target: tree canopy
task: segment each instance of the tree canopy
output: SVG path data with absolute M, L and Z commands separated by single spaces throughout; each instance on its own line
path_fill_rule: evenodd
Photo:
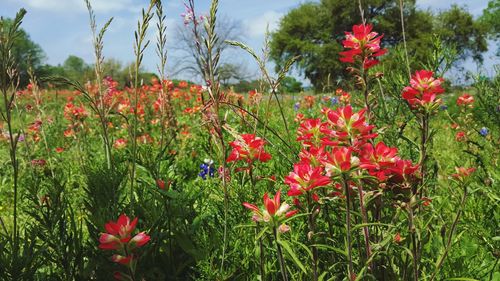
M 341 43 L 344 37 L 344 31 L 351 31 L 353 24 L 358 24 L 362 21 L 358 1 L 346 0 L 322 0 L 317 3 L 305 3 L 292 10 L 281 19 L 279 29 L 272 34 L 271 46 L 271 57 L 280 68 L 287 59 L 297 55 L 301 56 L 296 66 L 311 82 L 316 90 L 322 90 L 327 85 L 331 85 L 337 80 L 345 75 L 345 65 L 339 61 L 339 52 L 343 49 Z M 454 6 L 450 9 L 437 14 L 417 9 L 414 0 L 404 1 L 403 14 L 409 53 L 416 61 L 423 60 L 432 53 L 433 41 L 436 36 L 447 45 L 456 49 L 461 60 L 471 56 L 481 62 L 483 52 L 487 50 L 486 35 L 487 31 L 465 8 Z M 373 0 L 367 0 L 362 2 L 365 21 L 373 24 L 376 31 L 384 36 L 381 43 L 386 47 L 396 46 L 402 43 L 402 37 L 399 1 Z
M 20 27 L 17 37 L 14 42 L 12 53 L 14 55 L 14 59 L 18 64 L 16 68 L 19 73 L 20 81 L 20 85 L 26 85 L 29 80 L 28 69 L 31 67 L 35 72 L 41 67 L 43 62 L 45 59 L 45 54 L 40 46 L 36 43 L 32 41 L 28 33 Z M 4 18 L 0 18 L 0 32 L 4 33 L 11 27 L 13 23 L 13 19 Z

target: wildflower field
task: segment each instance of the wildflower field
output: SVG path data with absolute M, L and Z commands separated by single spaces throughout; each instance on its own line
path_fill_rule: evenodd
M 449 49 L 437 40 L 427 60 L 413 63 L 405 44 L 395 48 L 387 46 L 376 22 L 371 22 L 360 0 L 356 21 L 342 34 L 335 34 L 341 51 L 330 56 L 343 67 L 343 77 L 328 89 L 292 92 L 284 88 L 288 72 L 301 62 L 301 56 L 292 56 L 269 72 L 267 39 L 262 53 L 231 39 L 222 42 L 253 58 L 261 74 L 253 90 L 241 92 L 221 84 L 219 38 L 217 28 L 219 1 L 213 0 L 207 12 L 196 11 L 194 0 L 188 0 L 180 22 L 193 38 L 192 42 L 203 82 L 172 79 L 168 76 L 165 13 L 161 1 L 153 1 L 143 10 L 134 33 L 134 63 L 127 85 L 116 81 L 103 67 L 106 31 L 111 21 L 99 27 L 91 3 L 87 1 L 95 59 L 90 78 L 83 83 L 62 75 L 40 75 L 28 69 L 26 86 L 21 83 L 20 63 L 12 51 L 20 34 L 26 11 L 22 9 L 0 32 L 0 280 L 328 280 L 500 280 L 500 75 L 486 77 L 478 73 L 467 86 L 452 85 L 445 75 L 452 66 Z M 156 49 L 159 71 L 146 79 L 140 74 L 145 48 Z M 157 35 L 156 41 L 148 41 L 148 31 Z

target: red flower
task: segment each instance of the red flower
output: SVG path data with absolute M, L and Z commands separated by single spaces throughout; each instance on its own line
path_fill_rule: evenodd
M 392 175 L 390 181 L 397 184 L 412 180 L 412 179 L 416 178 L 416 173 L 419 169 L 419 165 L 413 165 L 413 163 L 409 160 L 404 160 L 400 159 L 395 161 L 395 163 L 393 167 L 389 168 L 389 169 L 392 173 Z
M 225 161 L 230 162 L 242 160 L 248 162 L 246 163 L 251 163 L 256 160 L 262 162 L 266 162 L 271 159 L 271 155 L 264 151 L 264 147 L 265 141 L 259 137 L 257 137 L 253 134 L 241 134 L 241 140 L 236 140 L 230 143 L 233 148 L 227 160 Z
M 388 168 L 393 167 L 396 161 L 400 159 L 397 155 L 397 148 L 391 148 L 387 146 L 382 142 L 379 142 L 374 148 L 372 144 L 368 143 L 362 146 L 361 150 L 360 159 L 360 167 L 368 170 L 371 176 L 376 176 L 380 181 L 384 181 L 391 172 Z
M 156 182 L 157 187 L 160 189 L 164 190 L 165 188 L 165 182 L 163 180 L 159 179 L 157 179 Z
M 336 147 L 332 149 L 332 152 L 327 155 L 329 157 L 323 163 L 325 166 L 325 170 L 327 171 L 327 175 L 331 176 L 346 172 L 350 170 L 353 167 L 357 166 L 359 163 L 359 159 L 352 155 L 352 148 L 342 147 Z
M 326 130 L 323 132 L 329 134 L 330 137 L 343 141 L 350 141 L 355 146 L 365 141 L 365 140 L 375 138 L 378 134 L 370 132 L 376 126 L 367 124 L 364 115 L 366 109 L 363 109 L 358 112 L 353 113 L 352 107 L 349 105 L 345 107 L 340 107 L 335 110 L 326 110 L 326 114 L 329 122 L 333 130 Z
M 290 196 L 297 196 L 302 194 L 317 187 L 325 186 L 331 183 L 331 181 L 329 177 L 323 175 L 323 167 L 313 167 L 309 164 L 294 164 L 294 171 L 289 174 L 285 179 L 285 184 L 287 184 L 291 187 L 287 194 Z
M 466 133 L 462 131 L 460 131 L 456 133 L 455 137 L 456 141 L 461 142 L 466 140 Z
M 265 208 L 264 210 L 259 209 L 256 205 L 245 202 L 244 201 L 243 206 L 249 209 L 254 213 L 252 219 L 257 222 L 268 222 L 272 220 L 278 221 L 284 217 L 287 218 L 292 216 L 298 212 L 298 210 L 287 212 L 290 207 L 286 202 L 281 203 L 281 189 L 276 194 L 273 199 L 269 198 L 268 193 L 264 193 L 263 200 Z
M 410 86 L 404 87 L 402 95 L 403 99 L 407 100 L 411 107 L 415 108 L 419 106 L 426 108 L 431 107 L 439 103 L 441 99 L 436 99 L 438 94 L 442 94 L 445 90 L 440 86 L 444 80 L 441 78 L 433 78 L 433 71 L 421 70 L 415 72 L 410 81 Z
M 104 225 L 107 233 L 102 233 L 99 239 L 100 244 L 99 248 L 106 250 L 115 250 L 120 248 L 124 245 L 129 243 L 132 239 L 135 246 L 139 245 L 141 246 L 145 244 L 149 241 L 149 237 L 142 232 L 131 239 L 131 234 L 135 229 L 138 219 L 136 218 L 131 221 L 129 217 L 124 214 L 122 214 L 116 222 L 111 221 Z
M 397 234 L 396 232 L 396 236 L 395 234 L 393 241 L 394 239 L 394 242 L 399 244 L 401 241 L 401 236 L 399 232 Z
M 472 167 L 471 168 L 459 167 L 455 167 L 456 173 L 451 175 L 454 178 L 460 181 L 464 181 L 467 178 L 474 172 L 476 171 L 476 168 Z
M 340 53 L 342 62 L 355 63 L 356 60 L 361 61 L 364 69 L 368 69 L 380 62 L 375 58 L 386 53 L 387 49 L 381 49 L 380 44 L 383 35 L 378 36 L 378 33 L 372 31 L 373 26 L 370 24 L 367 25 L 361 24 L 359 25 L 353 25 L 352 32 L 345 32 L 346 38 L 342 41 L 343 47 L 349 50 Z
M 127 143 L 127 140 L 125 139 L 119 138 L 121 139 L 116 139 L 113 145 L 113 147 L 117 149 L 121 149 L 125 147 L 126 147 Z
M 132 255 L 124 256 L 116 254 L 111 257 L 112 261 L 123 265 L 129 265 L 133 257 Z
M 466 106 L 472 108 L 473 106 L 474 101 L 474 97 L 470 95 L 465 93 L 466 94 L 464 94 L 458 98 L 456 102 L 458 106 Z
M 325 137 L 322 132 L 323 131 L 327 130 L 327 123 L 323 123 L 320 118 L 316 119 L 307 119 L 302 122 L 299 127 L 297 131 L 297 141 L 302 141 L 304 146 L 319 146 L 322 142 Z
M 327 156 L 325 150 L 325 146 L 321 146 L 320 148 L 313 146 L 312 146 L 307 149 L 303 149 L 299 154 L 300 160 L 299 164 L 307 164 L 312 166 L 313 167 L 323 167 L 323 163 L 322 162 L 326 160 Z

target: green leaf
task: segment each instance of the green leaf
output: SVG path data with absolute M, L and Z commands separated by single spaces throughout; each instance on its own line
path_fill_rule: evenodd
M 302 263 L 298 258 L 287 242 L 283 240 L 277 240 L 277 241 L 286 251 L 292 259 L 294 262 L 303 272 L 307 274 L 307 270 L 306 269 Z

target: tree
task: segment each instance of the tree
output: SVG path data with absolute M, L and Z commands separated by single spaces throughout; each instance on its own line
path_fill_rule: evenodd
M 285 92 L 286 93 L 297 93 L 302 91 L 302 82 L 298 81 L 293 77 L 288 76 L 284 78 L 281 83 L 281 90 Z
M 198 53 L 193 32 L 188 26 L 182 25 L 177 25 L 175 32 L 175 40 L 176 44 L 172 47 L 179 55 L 176 61 L 174 76 L 181 73 L 189 74 L 194 80 L 194 77 L 203 77 L 203 64 Z M 227 40 L 239 41 L 241 39 L 242 30 L 240 22 L 231 19 L 226 17 L 218 17 L 217 21 L 216 30 L 218 36 L 218 40 L 213 49 L 213 53 L 216 54 L 220 52 L 221 56 L 220 67 L 231 65 L 235 65 L 234 61 L 224 60 L 226 52 L 232 47 L 224 42 Z M 201 23 L 198 31 L 200 32 L 202 37 L 206 37 L 206 33 Z
M 19 35 L 14 42 L 14 44 L 12 52 L 14 56 L 15 60 L 18 64 L 17 69 L 19 73 L 21 87 L 27 85 L 29 81 L 28 69 L 31 67 L 37 75 L 37 70 L 41 67 L 43 62 L 45 59 L 45 55 L 42 49 L 39 45 L 32 41 L 30 37 L 26 31 L 21 28 L 19 31 Z M 10 19 L 0 18 L 0 32 L 5 32 L 14 22 Z
M 346 76 L 345 65 L 339 61 L 339 53 L 343 49 L 341 43 L 344 37 L 344 31 L 351 31 L 353 24 L 359 24 L 361 20 L 358 1 L 346 0 L 322 0 L 318 3 L 305 3 L 294 9 L 282 18 L 278 30 L 272 34 L 271 45 L 271 58 L 277 63 L 277 68 L 281 67 L 287 60 L 294 56 L 301 55 L 300 59 L 295 66 L 304 76 L 310 80 L 316 90 L 321 90 Z M 439 15 L 434 15 L 429 11 L 418 10 L 415 5 L 415 0 L 404 1 L 404 16 L 409 53 L 416 60 L 425 60 L 432 50 L 434 34 L 441 36 L 449 44 L 454 44 L 462 58 L 472 55 L 476 59 L 481 59 L 481 54 L 484 50 L 483 40 L 485 31 L 478 26 L 467 11 L 462 8 L 454 8 Z M 372 23 L 378 33 L 384 34 L 383 43 L 384 47 L 398 46 L 402 41 L 399 1 L 373 0 L 362 1 L 364 17 L 368 23 Z M 458 16 L 463 17 L 456 22 L 452 21 Z M 458 45 L 454 40 L 462 40 Z
M 91 66 L 86 63 L 82 58 L 72 55 L 70 55 L 64 62 L 62 66 L 66 76 L 71 79 L 79 82 L 83 84 L 84 83 L 91 79 L 92 75 L 92 70 Z
M 454 5 L 450 9 L 441 13 L 437 17 L 436 32 L 445 43 L 452 45 L 458 50 L 460 59 L 464 59 L 470 57 L 477 61 L 482 61 L 482 53 L 488 49 L 486 38 L 487 34 L 487 28 L 478 21 L 474 20 L 472 15 L 462 7 Z
M 500 0 L 493 0 L 489 2 L 487 8 L 483 10 L 483 13 L 479 20 L 488 30 L 489 35 L 492 39 L 497 40 L 500 36 L 500 20 L 499 22 L 500 14 Z

